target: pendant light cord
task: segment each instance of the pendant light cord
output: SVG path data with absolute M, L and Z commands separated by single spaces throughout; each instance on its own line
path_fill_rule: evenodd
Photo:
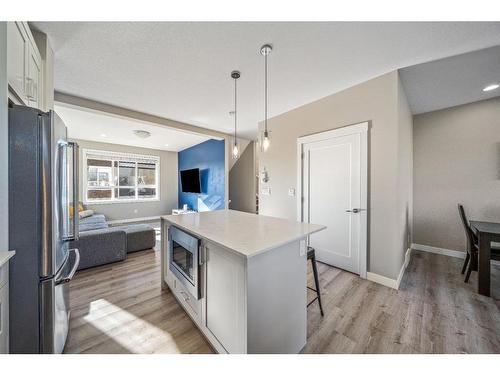
M 268 57 L 268 54 L 265 54 L 265 130 L 266 134 L 268 130 L 267 128 L 268 112 L 268 65 L 267 61 Z
M 237 143 L 236 135 L 237 133 L 237 80 L 235 77 L 234 82 L 234 116 L 235 120 L 234 131 L 234 144 L 236 147 Z

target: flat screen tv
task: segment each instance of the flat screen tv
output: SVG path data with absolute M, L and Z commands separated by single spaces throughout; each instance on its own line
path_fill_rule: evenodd
M 200 178 L 200 173 L 198 168 L 193 169 L 185 170 L 180 171 L 182 192 L 187 193 L 201 193 Z

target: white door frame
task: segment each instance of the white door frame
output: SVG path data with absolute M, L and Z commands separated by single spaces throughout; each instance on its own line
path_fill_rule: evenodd
M 303 216 L 304 201 L 303 192 L 303 150 L 305 144 L 321 141 L 343 136 L 359 134 L 360 138 L 360 167 L 361 171 L 360 186 L 360 203 L 362 210 L 359 214 L 360 218 L 359 245 L 359 269 L 361 278 L 366 278 L 367 270 L 367 258 L 368 254 L 367 247 L 368 223 L 369 208 L 368 207 L 368 136 L 369 122 L 365 122 L 318 133 L 297 138 L 297 221 L 303 222 Z

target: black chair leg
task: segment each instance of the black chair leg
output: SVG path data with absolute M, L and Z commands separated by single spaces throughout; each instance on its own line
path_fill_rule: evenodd
M 464 274 L 467 268 L 468 262 L 469 264 L 470 256 L 469 252 L 467 252 L 466 255 L 461 273 L 462 274 Z
M 312 259 L 312 265 L 314 278 L 315 282 L 315 286 L 317 294 L 318 301 L 320 310 L 321 316 L 325 316 L 324 315 L 322 307 L 321 297 L 319 281 L 316 263 L 315 257 L 313 258 Z
M 474 260 L 472 256 L 468 264 L 467 270 L 464 282 L 467 283 L 468 283 L 471 273 L 474 267 Z

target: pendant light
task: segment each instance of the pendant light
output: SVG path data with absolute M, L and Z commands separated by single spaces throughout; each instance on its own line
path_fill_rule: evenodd
M 234 82 L 234 145 L 232 151 L 232 155 L 233 159 L 237 159 L 239 155 L 239 151 L 237 143 L 237 81 L 240 77 L 240 72 L 235 70 L 231 72 L 231 77 L 233 78 Z
M 270 142 L 267 121 L 268 123 L 268 55 L 272 52 L 272 47 L 270 44 L 266 44 L 261 47 L 260 52 L 265 58 L 265 115 L 264 130 L 262 142 L 262 148 L 264 152 L 269 148 Z

